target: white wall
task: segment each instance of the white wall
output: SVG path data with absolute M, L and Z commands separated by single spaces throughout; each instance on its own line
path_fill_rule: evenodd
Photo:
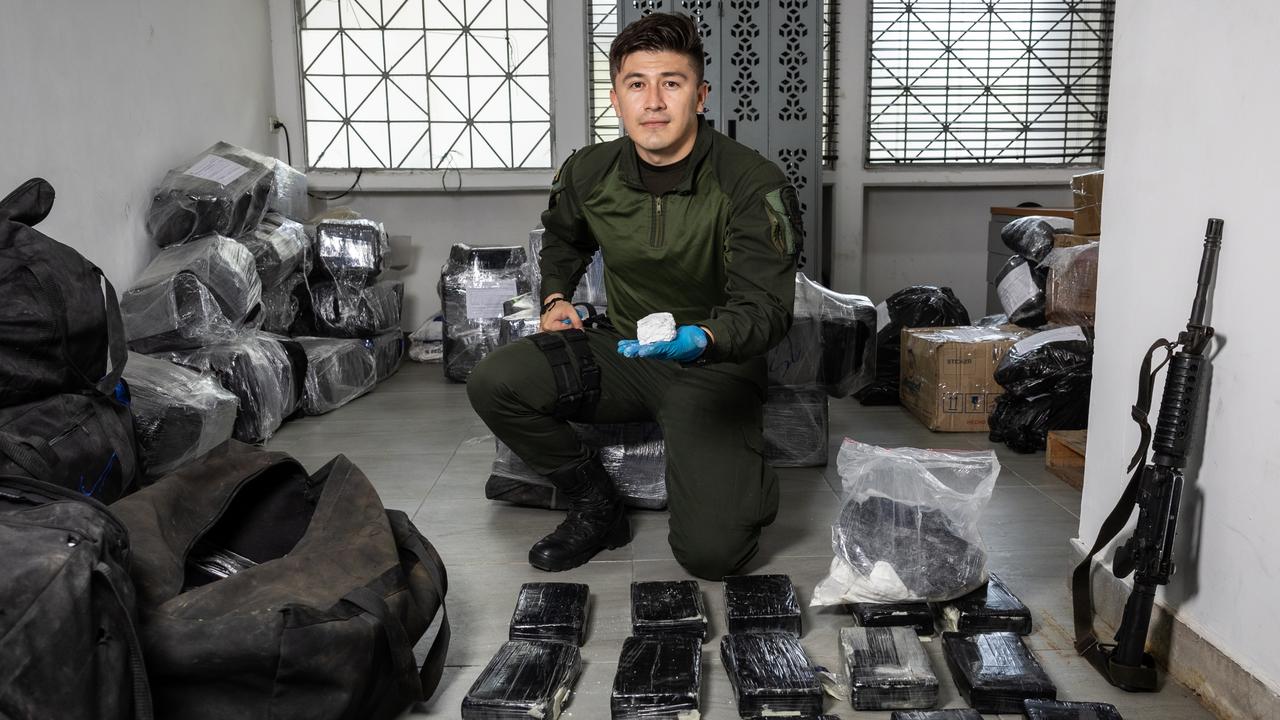
M 220 139 L 262 151 L 269 147 L 266 117 L 275 107 L 265 0 L 6 0 L 0 13 L 0 87 L 0 197 L 32 175 L 47 178 L 57 190 L 56 207 L 39 229 L 76 249 L 100 266 L 121 292 L 156 251 L 146 238 L 142 223 L 152 188 L 169 168 Z
M 1103 241 L 1100 258 L 1097 332 L 1087 469 L 1079 535 L 1089 543 L 1123 487 L 1125 465 L 1140 436 L 1129 416 L 1140 358 L 1154 338 L 1175 335 L 1187 322 L 1207 217 L 1224 218 L 1225 229 L 1212 316 L 1220 341 L 1213 374 L 1202 460 L 1193 463 L 1183 497 L 1177 574 L 1161 598 L 1183 621 L 1274 690 L 1280 688 L 1280 628 L 1275 621 L 1276 598 L 1280 595 L 1280 525 L 1274 518 L 1280 503 L 1280 389 L 1274 381 L 1280 338 L 1274 327 L 1280 246 L 1275 240 L 1274 206 L 1280 194 L 1280 146 L 1265 136 L 1280 110 L 1280 88 L 1266 50 L 1280 31 L 1280 6 L 1273 3 L 1205 3 L 1192 0 L 1118 2 L 1110 101 Z

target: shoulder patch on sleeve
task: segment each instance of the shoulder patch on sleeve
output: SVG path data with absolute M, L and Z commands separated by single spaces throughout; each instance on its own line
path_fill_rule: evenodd
M 561 164 L 554 175 L 550 190 L 549 203 L 548 208 L 553 209 L 557 206 L 560 193 L 564 190 L 564 183 L 561 179 L 565 169 L 568 165 L 577 151 L 576 148 L 571 151 L 569 155 Z
M 802 252 L 804 236 L 803 216 L 801 212 L 795 188 L 789 184 L 765 194 L 764 200 L 770 223 L 770 238 L 773 245 L 783 257 L 796 257 Z

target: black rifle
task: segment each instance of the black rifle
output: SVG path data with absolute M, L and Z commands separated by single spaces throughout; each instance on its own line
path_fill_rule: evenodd
M 1152 345 L 1142 362 L 1137 400 L 1131 414 L 1141 429 L 1141 440 L 1128 469 L 1134 473 L 1115 507 L 1103 523 L 1094 546 L 1073 572 L 1072 584 L 1077 653 L 1087 658 L 1113 685 L 1128 691 L 1153 691 L 1157 689 L 1155 661 L 1145 648 L 1157 586 L 1167 584 L 1174 570 L 1172 555 L 1184 468 L 1194 429 L 1197 403 L 1207 360 L 1206 351 L 1215 330 L 1204 322 L 1221 242 L 1223 220 L 1210 218 L 1207 228 L 1196 291 L 1189 322 L 1175 343 L 1163 338 Z M 1136 504 L 1140 512 L 1134 534 L 1116 550 L 1112 572 L 1121 579 L 1135 572 L 1134 584 L 1113 644 L 1101 643 L 1093 632 L 1094 609 L 1089 581 L 1093 557 L 1115 538 L 1128 521 Z M 1154 435 L 1148 422 L 1155 376 L 1167 363 L 1168 371 Z M 1162 362 L 1152 369 L 1153 356 L 1161 349 L 1166 353 Z M 1149 446 L 1155 451 L 1150 464 L 1146 464 Z

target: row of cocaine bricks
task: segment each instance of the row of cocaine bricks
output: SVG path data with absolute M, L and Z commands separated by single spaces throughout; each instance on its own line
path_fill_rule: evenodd
M 1031 613 L 994 574 L 986 587 L 948 603 L 879 605 L 865 603 L 848 606 L 856 625 L 840 629 L 839 646 L 847 681 L 840 681 L 854 710 L 898 710 L 894 720 L 980 720 L 978 713 L 1025 713 L 1033 720 L 1121 720 L 1113 705 L 1056 701 L 1056 688 L 1020 637 L 1031 632 Z M 585 642 L 589 607 L 589 586 L 575 583 L 527 583 L 521 587 L 510 624 L 509 637 L 475 681 L 462 702 L 462 718 L 472 720 L 539 717 L 554 720 L 565 706 L 582 666 L 579 649 Z M 801 607 L 793 585 L 787 575 L 751 575 L 724 578 L 724 607 L 728 634 L 721 639 L 720 654 L 742 718 L 780 715 L 823 719 L 823 677 L 835 677 L 812 663 L 801 644 Z M 701 651 L 708 632 L 707 614 L 697 581 L 634 582 L 631 587 L 632 636 L 624 641 L 611 694 L 612 719 L 698 717 L 701 681 Z M 939 684 L 920 639 L 941 629 L 944 652 L 960 693 L 972 708 L 907 712 L 937 705 Z

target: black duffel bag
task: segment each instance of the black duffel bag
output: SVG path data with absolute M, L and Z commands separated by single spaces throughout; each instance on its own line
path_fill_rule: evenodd
M 442 608 L 447 581 L 441 559 L 402 512 L 385 510 L 369 480 L 342 455 L 310 476 L 294 458 L 232 441 L 210 454 L 203 462 L 189 465 L 112 506 L 128 528 L 134 553 L 132 575 L 138 592 L 139 630 L 148 664 L 157 717 L 193 720 L 306 718 L 310 720 L 396 718 L 414 701 L 432 695 L 439 681 L 449 637 L 446 617 L 419 673 L 412 650 Z
M 101 504 L 64 489 L 23 478 L 0 476 L 0 550 L 5 558 L 0 567 L 0 718 L 57 718 L 61 720 L 122 720 L 151 717 L 151 705 L 142 655 L 134 627 L 134 590 L 128 574 L 129 544 L 125 527 Z
M 115 290 L 99 269 L 75 250 L 33 229 L 51 211 L 55 193 L 48 181 L 36 178 L 28 180 L 0 201 L 0 339 L 0 406 L 16 405 L 57 394 L 96 389 L 108 394 L 114 388 L 125 359 L 124 332 Z

